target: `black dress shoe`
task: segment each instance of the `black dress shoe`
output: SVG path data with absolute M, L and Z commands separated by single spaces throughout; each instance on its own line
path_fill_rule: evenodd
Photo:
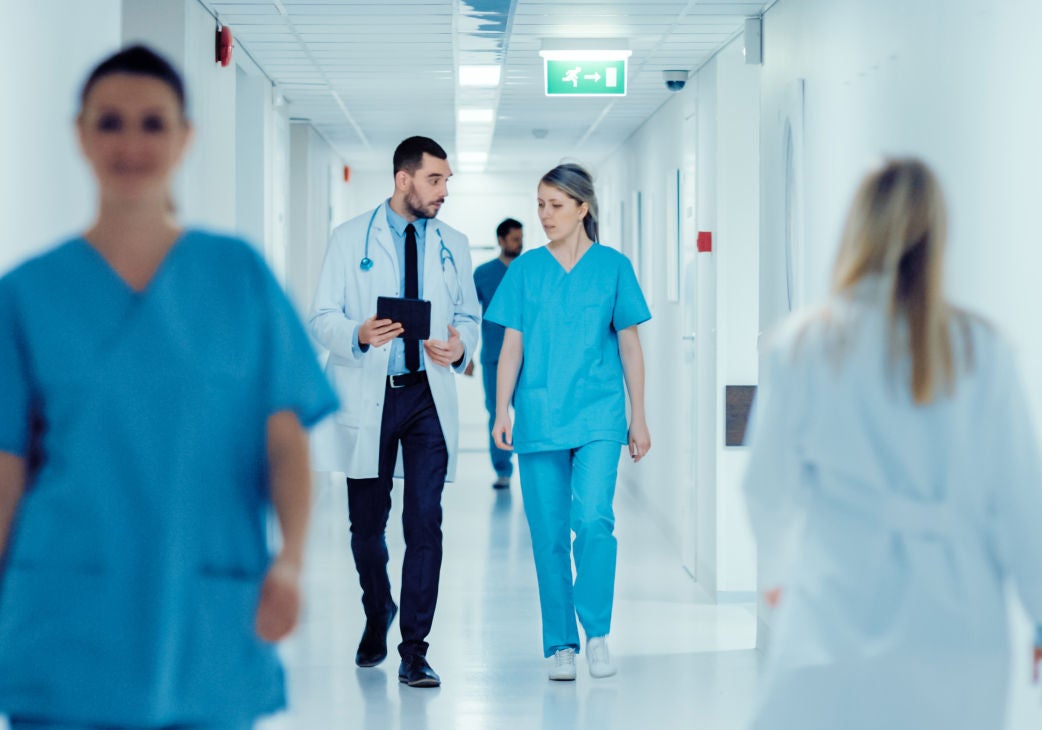
M 392 603 L 391 611 L 384 616 L 367 618 L 366 625 L 356 653 L 355 663 L 360 667 L 370 667 L 375 666 L 384 660 L 387 655 L 387 635 L 397 612 L 397 606 Z
M 424 656 L 413 654 L 403 657 L 399 669 L 399 681 L 412 687 L 440 687 L 440 677 L 431 667 Z

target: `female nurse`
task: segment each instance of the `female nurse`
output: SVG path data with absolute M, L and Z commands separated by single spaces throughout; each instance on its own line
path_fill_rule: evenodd
M 165 60 L 140 45 L 117 53 L 97 66 L 83 87 L 76 125 L 81 149 L 97 181 L 98 211 L 90 229 L 19 266 L 0 280 L 0 596 L 0 713 L 9 714 L 12 730 L 116 728 L 246 729 L 256 717 L 284 706 L 283 677 L 272 643 L 294 628 L 300 607 L 300 570 L 310 491 L 305 428 L 337 406 L 292 307 L 260 258 L 242 241 L 177 225 L 170 208 L 171 178 L 191 136 L 181 78 Z M 267 548 L 265 514 L 272 503 L 281 525 L 281 548 L 272 559 Z
M 575 680 L 575 656 L 580 647 L 576 615 L 586 634 L 587 664 L 592 677 L 607 677 L 617 672 L 606 643 L 611 621 L 617 548 L 612 505 L 621 447 L 627 444 L 633 461 L 640 461 L 651 446 L 644 408 L 644 365 L 637 327 L 651 316 L 627 257 L 598 243 L 597 202 L 591 175 L 577 164 L 562 164 L 546 174 L 538 184 L 538 215 L 550 242 L 521 256 L 510 268 L 491 303 L 485 318 L 506 327 L 497 376 L 497 405 L 493 435 L 498 447 L 518 452 L 523 501 L 530 529 L 539 587 L 544 656 L 550 659 L 550 680 Z M 630 421 L 627 429 L 625 390 L 630 395 Z M 512 425 L 509 408 L 513 398 L 517 422 Z M 573 549 L 577 576 L 572 576 Z
M 943 287 L 946 217 L 941 189 L 929 167 L 915 159 L 890 160 L 866 176 L 853 201 L 835 265 L 832 294 L 819 309 L 796 316 L 777 331 L 767 354 L 750 430 L 750 459 L 745 480 L 748 507 L 758 544 L 760 578 L 773 610 L 769 656 L 753 727 L 759 730 L 844 728 L 854 730 L 941 728 L 959 730 L 1005 727 L 1010 661 L 1007 625 L 1012 584 L 1035 622 L 1042 619 L 1042 481 L 1038 443 L 1011 347 L 993 325 L 948 303 Z

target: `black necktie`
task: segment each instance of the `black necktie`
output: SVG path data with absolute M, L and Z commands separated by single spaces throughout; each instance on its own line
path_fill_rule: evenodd
M 419 299 L 418 282 L 418 262 L 416 234 L 414 226 L 410 223 L 405 230 L 405 298 Z M 404 339 L 406 368 L 411 372 L 418 371 L 420 364 L 419 341 L 414 339 Z

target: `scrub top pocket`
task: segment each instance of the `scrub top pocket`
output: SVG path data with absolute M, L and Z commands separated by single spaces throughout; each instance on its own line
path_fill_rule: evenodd
M 515 442 L 525 443 L 531 441 L 543 440 L 550 432 L 553 426 L 552 409 L 549 390 L 545 388 L 531 388 L 517 391 L 515 398 L 516 421 L 514 438 Z
M 42 654 L 62 658 L 50 664 L 50 681 L 65 687 L 74 695 L 73 701 L 87 709 L 94 705 L 93 693 L 88 690 L 94 684 L 81 680 L 112 659 L 114 646 L 125 642 L 110 632 L 113 595 L 117 594 L 110 575 L 93 568 L 83 570 L 71 567 L 38 563 L 11 564 L 5 569 L 0 586 L 0 636 L 19 637 L 17 642 L 5 642 L 0 651 L 0 695 L 17 698 L 27 706 L 41 706 L 49 700 L 48 688 L 36 681 L 33 672 L 25 672 L 25 668 L 39 666 Z
M 255 618 L 264 576 L 243 569 L 203 567 L 199 571 L 190 594 L 185 596 L 185 632 L 190 636 L 189 647 L 175 680 L 177 691 L 185 696 L 202 698 L 202 703 L 226 701 L 230 707 L 239 705 L 250 697 L 266 697 L 269 705 L 278 705 L 282 697 L 281 672 L 277 662 L 274 646 L 266 643 L 255 632 Z

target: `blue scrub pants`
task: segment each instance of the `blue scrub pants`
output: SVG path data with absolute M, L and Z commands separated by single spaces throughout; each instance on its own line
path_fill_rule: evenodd
M 485 396 L 485 406 L 489 416 L 489 448 L 493 467 L 498 477 L 511 477 L 513 472 L 513 464 L 511 459 L 512 451 L 499 449 L 496 445 L 491 433 L 495 423 L 496 399 L 496 386 L 498 363 L 494 362 L 488 363 L 482 362 L 481 366 Z
M 519 454 L 519 463 L 523 501 L 530 531 L 538 582 L 543 633 L 544 656 L 549 657 L 557 650 L 570 647 L 578 651 L 580 646 L 576 615 L 589 639 L 609 634 L 612 613 L 617 549 L 614 527 L 613 503 L 621 445 L 611 441 L 595 441 L 575 449 Z M 574 552 L 575 578 L 573 584 L 572 563 Z

